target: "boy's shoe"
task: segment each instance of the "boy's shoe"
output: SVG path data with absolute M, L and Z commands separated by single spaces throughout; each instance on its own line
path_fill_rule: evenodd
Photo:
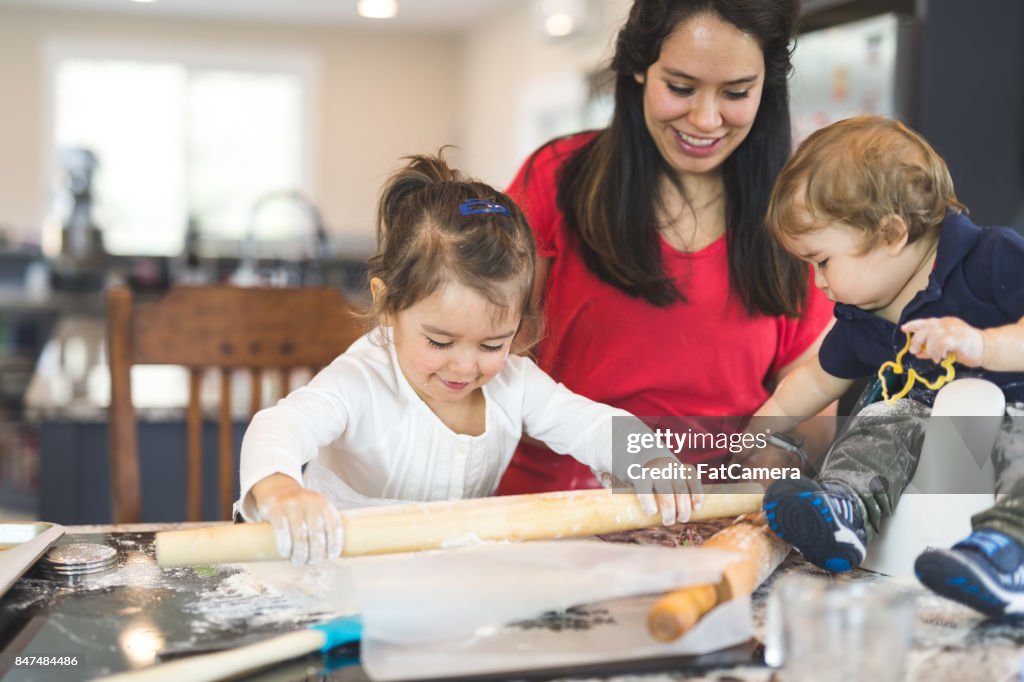
M 764 497 L 763 506 L 769 526 L 779 538 L 793 546 L 810 562 L 831 572 L 847 572 L 860 565 L 866 554 L 866 535 L 860 501 L 845 485 L 832 483 L 820 484 L 809 478 L 779 480 L 769 486 Z
M 1018 616 L 1024 614 L 1024 547 L 1004 533 L 986 528 L 976 531 L 949 549 L 928 549 L 915 560 L 915 572 L 919 580 L 931 590 L 943 596 L 966 605 L 991 617 Z

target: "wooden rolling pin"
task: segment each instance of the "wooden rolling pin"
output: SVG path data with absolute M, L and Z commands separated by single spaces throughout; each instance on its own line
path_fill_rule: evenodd
M 716 606 L 737 596 L 751 594 L 778 566 L 789 552 L 789 546 L 781 540 L 767 527 L 763 513 L 757 513 L 743 518 L 715 534 L 701 546 L 730 551 L 742 555 L 741 559 L 735 561 L 727 566 L 719 583 L 689 586 L 668 594 L 656 603 L 648 614 L 647 627 L 652 636 L 661 641 L 666 642 L 678 639 L 697 623 L 702 617 Z
M 520 541 L 577 537 L 650 527 L 661 524 L 660 514 L 647 515 L 635 494 L 599 489 L 410 504 L 357 509 L 343 512 L 344 538 L 343 555 L 350 556 L 415 551 L 459 546 L 480 541 Z M 225 563 L 280 559 L 271 527 L 266 523 L 246 523 L 157 533 L 155 543 L 158 564 L 165 567 L 213 563 Z M 693 512 L 690 520 L 698 521 L 739 515 L 756 511 L 761 506 L 762 488 L 754 482 L 750 485 L 706 486 L 702 508 Z

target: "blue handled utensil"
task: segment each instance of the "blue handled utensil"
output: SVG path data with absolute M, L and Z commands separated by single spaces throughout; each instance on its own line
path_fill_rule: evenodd
M 274 664 L 316 652 L 326 653 L 341 646 L 359 641 L 362 635 L 362 623 L 358 615 L 340 618 L 297 631 L 226 651 L 194 656 L 155 665 L 144 669 L 115 674 L 100 679 L 121 682 L 167 682 L 185 680 L 192 682 L 212 682 L 261 669 Z

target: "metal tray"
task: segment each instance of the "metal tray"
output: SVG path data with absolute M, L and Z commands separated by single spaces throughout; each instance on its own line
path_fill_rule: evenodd
M 14 523 L 0 521 L 0 597 L 65 533 L 64 527 L 56 524 L 41 522 Z

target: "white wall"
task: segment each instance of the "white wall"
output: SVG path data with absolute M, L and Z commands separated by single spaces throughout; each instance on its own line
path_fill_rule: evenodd
M 458 101 L 458 41 L 450 37 L 414 35 L 308 27 L 161 19 L 157 21 L 110 15 L 58 13 L 0 8 L 0 228 L 16 239 L 34 241 L 49 206 L 54 180 L 48 173 L 45 54 L 44 46 L 51 36 L 96 41 L 161 44 L 201 51 L 221 50 L 301 52 L 313 56 L 322 84 L 311 137 L 320 142 L 313 151 L 314 194 L 321 206 L 326 224 L 340 242 L 367 248 L 379 185 L 404 154 L 434 150 L 453 139 Z
M 546 140 L 549 135 L 539 135 L 535 119 L 542 116 L 559 119 L 559 113 L 582 107 L 586 96 L 586 74 L 607 65 L 612 55 L 613 42 L 633 0 L 589 0 L 589 29 L 583 34 L 560 39 L 543 38 L 532 12 L 533 3 L 524 1 L 507 6 L 501 15 L 480 26 L 465 38 L 460 59 L 462 64 L 460 122 L 460 144 L 463 150 L 462 158 L 466 168 L 486 181 L 504 188 L 531 150 Z

